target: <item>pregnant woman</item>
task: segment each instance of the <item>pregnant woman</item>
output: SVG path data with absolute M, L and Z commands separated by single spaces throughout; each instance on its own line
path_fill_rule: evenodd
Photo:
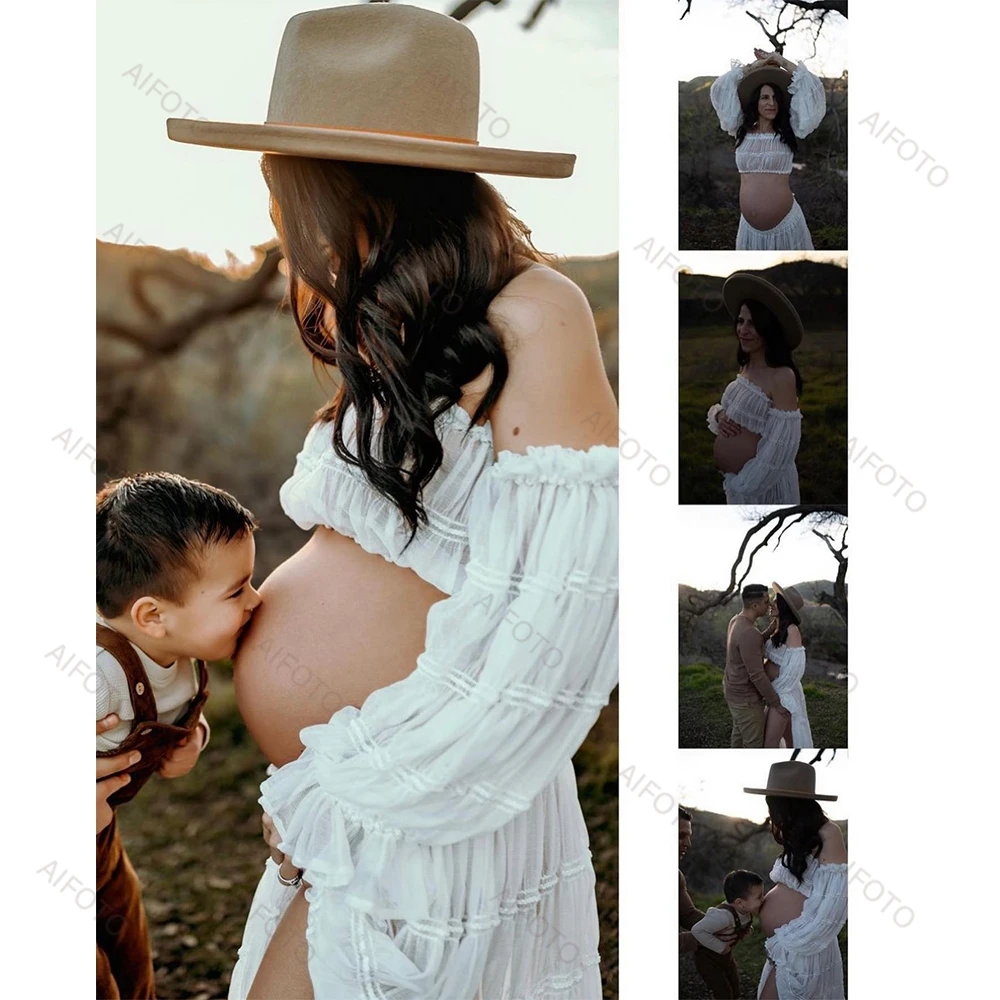
M 794 504 L 800 500 L 798 475 L 795 463 L 801 437 L 801 414 L 797 403 L 804 383 L 791 354 L 803 339 L 803 326 L 797 310 L 780 290 L 760 276 L 739 272 L 729 276 L 723 286 L 723 301 L 733 321 L 737 343 L 738 376 L 724 389 L 721 402 L 710 407 L 707 416 L 709 430 L 716 436 L 713 456 L 722 474 L 728 504 Z
M 806 68 L 804 62 L 794 63 L 775 52 L 754 49 L 756 61 L 745 66 L 734 59 L 731 69 L 713 82 L 709 95 L 723 130 L 736 138 L 736 164 L 740 174 L 740 219 L 735 248 L 739 250 L 813 250 L 813 245 L 806 221 L 788 182 L 798 141 L 815 130 L 827 112 L 823 82 Z
M 800 630 L 801 622 L 800 613 L 805 601 L 793 587 L 783 589 L 776 583 L 772 583 L 776 628 L 765 642 L 764 649 L 765 660 L 778 667 L 778 673 L 772 680 L 772 685 L 782 704 L 791 714 L 789 718 L 774 712 L 768 712 L 765 724 L 764 748 L 778 748 L 782 738 L 788 748 L 808 748 L 813 746 L 805 697 L 802 685 L 806 659 Z
M 837 795 L 815 794 L 815 769 L 801 761 L 784 761 L 771 765 L 766 788 L 744 788 L 745 793 L 766 795 L 772 835 L 783 851 L 769 874 L 774 886 L 766 895 L 759 914 L 767 955 L 758 989 L 757 1000 L 844 1000 L 843 964 L 837 937 L 847 918 L 847 854 L 842 830 L 825 815 L 818 801 L 836 801 Z
M 263 600 L 234 660 L 237 700 L 248 727 L 272 763 L 260 797 L 273 848 L 250 910 L 230 998 L 485 1000 L 601 997 L 594 873 L 571 760 L 617 683 L 617 448 L 594 439 L 595 412 L 616 426 L 617 405 L 604 370 L 590 306 L 577 286 L 541 262 L 526 229 L 478 172 L 561 178 L 572 173 L 572 155 L 478 147 L 478 52 L 473 34 L 454 19 L 412 6 L 366 4 L 304 13 L 290 20 L 281 44 L 266 125 L 170 120 L 170 136 L 181 141 L 264 151 L 262 166 L 286 263 L 294 319 L 313 359 L 338 368 L 339 392 L 320 412 L 279 495 L 285 512 L 312 537 L 259 588 Z

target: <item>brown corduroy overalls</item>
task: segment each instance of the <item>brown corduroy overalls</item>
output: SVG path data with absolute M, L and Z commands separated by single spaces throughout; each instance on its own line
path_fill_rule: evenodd
M 732 950 L 745 936 L 751 932 L 752 920 L 743 927 L 740 922 L 740 916 L 733 905 L 727 902 L 721 902 L 718 907 L 728 910 L 733 916 L 737 936 L 733 943 L 729 953 L 720 954 L 702 946 L 695 952 L 695 966 L 716 1000 L 735 1000 L 741 996 L 739 973 Z
M 113 817 L 111 823 L 97 835 L 97 980 L 96 995 L 99 1000 L 153 1000 L 155 989 L 151 952 L 139 881 L 122 844 L 116 821 Z M 121 773 L 131 774 L 131 781 L 107 799 L 113 809 L 132 799 L 156 770 L 168 752 L 197 728 L 203 706 L 208 696 L 207 671 L 203 661 L 195 660 L 199 676 L 198 691 L 184 715 L 176 724 L 159 723 L 154 697 L 147 674 L 131 643 L 118 632 L 97 623 L 97 645 L 111 653 L 122 667 L 129 683 L 134 718 L 132 730 L 116 749 L 96 752 L 98 757 L 106 757 L 137 750 L 141 751 L 141 760 Z

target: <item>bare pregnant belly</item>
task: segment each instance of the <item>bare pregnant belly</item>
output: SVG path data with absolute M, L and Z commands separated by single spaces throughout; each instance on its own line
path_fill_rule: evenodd
M 719 469 L 725 473 L 738 473 L 749 460 L 755 457 L 760 436 L 751 432 L 745 428 L 741 428 L 741 432 L 737 435 L 732 437 L 724 437 L 721 433 L 716 436 L 714 446 L 714 458 Z
M 780 927 L 801 915 L 805 902 L 805 897 L 800 893 L 784 885 L 778 884 L 765 895 L 759 914 L 760 925 L 765 935 L 769 937 Z
M 424 647 L 427 610 L 446 595 L 411 571 L 363 550 L 355 541 L 321 526 L 298 552 L 276 568 L 259 588 L 262 599 L 234 658 L 234 676 L 237 705 L 249 730 L 270 762 L 280 766 L 298 757 L 302 750 L 298 734 L 303 727 L 328 721 L 333 713 L 348 704 L 359 708 L 371 692 L 407 677 Z
M 740 207 L 743 217 L 756 229 L 765 230 L 773 228 L 787 215 L 793 204 L 793 197 L 787 175 L 777 174 L 741 174 Z

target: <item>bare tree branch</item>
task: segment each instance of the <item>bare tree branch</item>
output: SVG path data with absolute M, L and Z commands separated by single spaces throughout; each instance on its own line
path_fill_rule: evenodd
M 178 287 L 185 287 L 182 279 L 165 268 L 157 267 L 137 268 L 128 278 L 129 290 L 136 305 L 150 322 L 148 327 L 138 328 L 98 317 L 97 330 L 104 335 L 130 344 L 140 349 L 147 357 L 160 357 L 176 352 L 202 327 L 216 319 L 237 314 L 258 304 L 277 273 L 282 254 L 279 245 L 271 245 L 265 250 L 257 270 L 244 280 L 231 282 L 232 288 L 210 300 L 200 307 L 171 322 L 164 322 L 149 298 L 146 286 L 150 279 L 157 278 Z
M 547 6 L 556 4 L 559 0 L 538 0 L 532 11 L 526 19 L 520 26 L 525 30 L 530 30 L 535 24 Z
M 487 2 L 494 6 L 498 6 L 504 3 L 506 0 L 461 0 L 450 12 L 449 16 L 457 20 L 462 21 L 477 9 L 482 3 Z

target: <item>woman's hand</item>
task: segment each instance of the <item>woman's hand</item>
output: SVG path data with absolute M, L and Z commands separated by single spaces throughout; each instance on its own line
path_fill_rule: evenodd
M 269 849 L 272 860 L 279 866 L 280 873 L 283 878 L 290 881 L 301 875 L 301 871 L 292 864 L 290 857 L 284 854 L 279 848 L 280 837 L 269 814 L 262 812 L 262 823 L 263 837 Z
M 755 47 L 754 52 L 760 65 L 774 65 L 785 69 L 790 72 L 794 72 L 797 67 L 797 63 L 792 62 L 776 51 L 769 52 Z
M 720 434 L 724 437 L 733 437 L 739 435 L 742 430 L 741 425 L 732 420 L 724 411 L 720 411 L 717 416 L 717 422 Z
M 96 765 L 96 830 L 98 834 L 110 824 L 114 814 L 107 800 L 112 795 L 131 781 L 130 775 L 117 773 L 139 761 L 141 754 L 137 750 L 108 757 L 98 757 Z M 96 726 L 97 736 L 118 725 L 119 717 L 112 713 L 97 721 Z

